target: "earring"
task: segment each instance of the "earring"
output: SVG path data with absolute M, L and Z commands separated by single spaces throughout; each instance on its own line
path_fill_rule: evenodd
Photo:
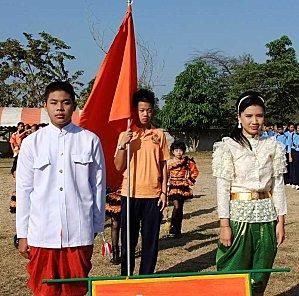
M 238 128 L 241 129 L 242 127 L 241 122 L 238 123 Z

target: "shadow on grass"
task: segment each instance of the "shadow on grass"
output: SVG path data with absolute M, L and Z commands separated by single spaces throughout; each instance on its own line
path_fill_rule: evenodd
M 173 273 L 192 272 L 196 272 L 201 271 L 215 265 L 216 249 L 213 250 L 199 256 L 179 263 L 167 269 L 160 271 L 156 273 Z
M 196 211 L 190 213 L 186 213 L 183 215 L 183 219 L 189 219 L 195 216 L 199 216 L 204 214 L 208 214 L 214 212 L 216 209 L 216 207 L 213 207 L 205 209 L 200 209 Z
M 277 296 L 298 296 L 299 294 L 299 284 L 297 284 L 297 285 L 293 287 L 287 291 L 284 292 L 276 295 Z
M 168 236 L 162 237 L 159 241 L 159 250 L 164 250 L 166 249 L 185 246 L 188 242 L 195 241 L 205 241 L 198 244 L 196 245 L 199 247 L 193 247 L 192 251 L 198 248 L 206 246 L 211 244 L 215 242 L 215 237 L 218 237 L 218 235 L 213 233 L 214 234 L 206 234 L 200 233 L 205 230 L 214 228 L 217 223 L 211 222 L 213 223 L 208 223 L 200 226 L 196 229 L 185 233 L 184 232 L 182 237 L 177 239 Z

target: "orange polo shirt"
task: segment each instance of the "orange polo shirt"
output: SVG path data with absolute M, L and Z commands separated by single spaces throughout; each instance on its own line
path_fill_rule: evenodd
M 17 149 L 20 149 L 21 143 L 23 138 L 22 138 L 18 132 L 16 132 L 12 134 L 10 139 L 10 143 L 12 144 L 14 148 L 17 147 L 19 148 Z
M 140 198 L 155 198 L 160 196 L 161 192 L 162 179 L 161 162 L 168 160 L 170 156 L 165 135 L 161 129 L 157 129 L 153 125 L 150 130 L 145 131 L 141 128 L 139 128 L 134 124 L 131 129 L 133 132 L 133 137 L 130 146 L 131 151 L 130 172 L 130 187 L 131 197 Z M 121 195 L 127 196 L 127 170 L 124 171 L 123 176 Z M 124 133 L 123 131 L 119 136 L 118 143 L 120 143 Z

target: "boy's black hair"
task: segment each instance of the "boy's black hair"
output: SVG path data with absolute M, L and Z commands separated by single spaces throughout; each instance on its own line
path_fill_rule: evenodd
M 133 107 L 136 108 L 138 107 L 138 103 L 141 102 L 146 102 L 150 103 L 153 108 L 155 105 L 155 96 L 154 92 L 150 91 L 151 90 L 140 88 L 142 89 L 137 90 L 133 95 Z
M 25 126 L 24 122 L 18 122 L 17 124 L 17 128 L 20 124 L 21 125 Z
M 278 128 L 284 128 L 283 123 L 277 123 L 276 126 Z
M 68 82 L 60 81 L 54 81 L 56 82 L 52 82 L 48 85 L 47 86 L 44 93 L 44 99 L 46 103 L 48 99 L 50 93 L 61 90 L 67 92 L 70 96 L 71 99 L 74 104 L 76 104 L 75 99 L 75 94 L 73 86 Z
M 173 154 L 173 151 L 176 149 L 181 149 L 183 152 L 184 154 L 186 151 L 186 146 L 184 142 L 180 140 L 176 140 L 171 144 L 170 149 Z
M 294 122 L 288 122 L 287 127 L 288 129 L 291 125 L 295 125 Z

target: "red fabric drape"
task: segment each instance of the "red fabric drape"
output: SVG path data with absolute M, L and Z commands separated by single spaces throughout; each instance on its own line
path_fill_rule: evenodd
M 121 184 L 122 176 L 115 168 L 113 160 L 119 133 L 127 129 L 127 119 L 132 117 L 132 94 L 137 88 L 137 77 L 136 50 L 132 12 L 131 6 L 128 6 L 128 10 L 116 36 L 104 60 L 97 75 L 90 95 L 86 103 L 80 116 L 79 125 L 95 133 L 100 137 L 105 156 L 107 175 L 107 184 L 109 188 L 115 189 Z

